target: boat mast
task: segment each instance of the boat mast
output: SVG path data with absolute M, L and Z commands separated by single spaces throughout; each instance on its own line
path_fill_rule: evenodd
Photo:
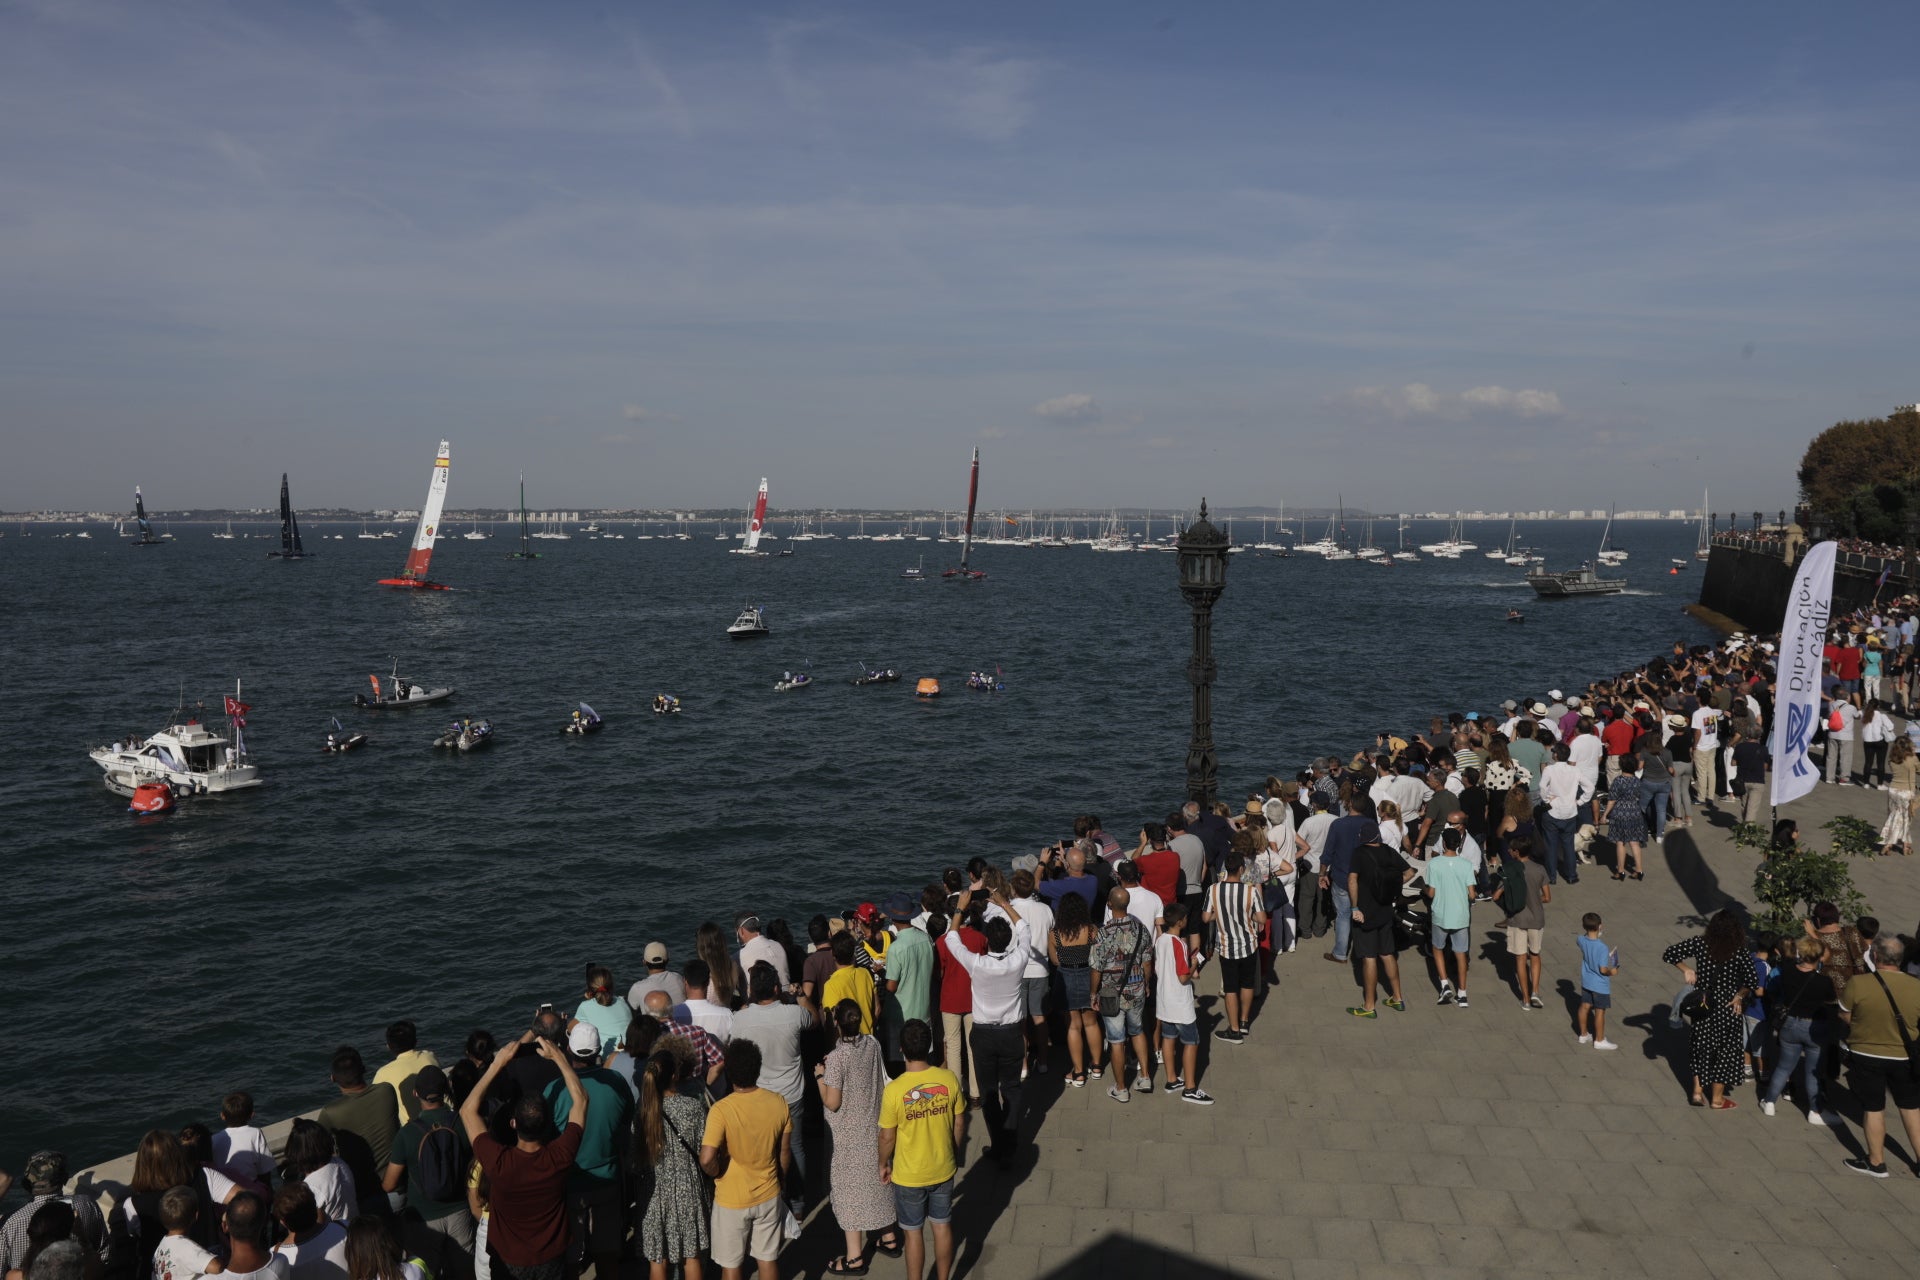
M 964 573 L 968 567 L 972 541 L 976 504 L 979 467 L 979 451 L 977 446 L 973 452 L 970 475 L 968 503 L 963 533 L 963 552 L 960 567 Z
M 439 521 L 443 510 L 450 471 L 450 442 L 441 440 L 437 453 L 426 502 L 421 515 L 403 573 L 404 578 L 411 581 L 426 581 Z
M 531 558 L 529 548 L 530 538 L 528 526 L 528 515 L 524 495 L 524 474 L 522 471 L 519 475 L 520 527 L 521 559 Z
M 760 482 L 745 542 L 744 548 L 748 553 L 755 550 L 761 538 L 768 498 L 768 480 L 763 477 Z

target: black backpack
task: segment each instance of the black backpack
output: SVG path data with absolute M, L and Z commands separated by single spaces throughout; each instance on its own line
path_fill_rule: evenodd
M 426 1130 L 420 1141 L 413 1169 L 414 1181 L 421 1194 L 428 1199 L 440 1203 L 464 1202 L 466 1189 L 466 1163 L 461 1156 L 459 1135 L 449 1126 L 435 1125 Z
M 1524 862 L 1517 855 L 1509 854 L 1504 857 L 1501 872 L 1501 883 L 1500 906 L 1506 917 L 1511 918 L 1527 908 L 1528 894 Z

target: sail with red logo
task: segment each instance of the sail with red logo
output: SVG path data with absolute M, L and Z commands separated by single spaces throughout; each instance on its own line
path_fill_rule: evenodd
M 764 555 L 768 553 L 759 550 L 759 543 L 763 533 L 768 497 L 768 480 L 763 477 L 760 482 L 752 514 L 743 545 L 732 549 L 730 553 L 746 555 Z
M 969 568 L 976 505 L 979 473 L 979 451 L 977 447 L 973 451 L 969 488 L 969 494 L 964 533 L 963 553 L 959 567 L 943 571 L 942 576 L 945 580 L 978 581 L 986 576 L 984 571 Z
M 436 590 L 447 590 L 447 586 L 429 580 L 428 573 L 438 526 L 444 506 L 450 470 L 450 444 L 444 439 L 439 446 L 426 500 L 402 576 L 379 580 L 379 585 L 401 588 Z

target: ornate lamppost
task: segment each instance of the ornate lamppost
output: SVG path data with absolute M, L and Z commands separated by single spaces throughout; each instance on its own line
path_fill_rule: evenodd
M 1217 788 L 1217 757 L 1211 734 L 1211 688 L 1217 671 L 1211 650 L 1211 609 L 1223 590 L 1228 554 L 1228 538 L 1209 522 L 1204 498 L 1197 519 L 1181 533 L 1177 543 L 1180 588 L 1192 611 L 1192 649 L 1187 671 L 1192 693 L 1192 719 L 1190 743 L 1186 761 L 1187 798 L 1208 807 L 1215 801 Z

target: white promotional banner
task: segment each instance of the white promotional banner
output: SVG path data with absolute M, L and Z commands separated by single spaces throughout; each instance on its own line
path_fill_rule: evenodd
M 1820 775 L 1807 756 L 1816 729 L 1820 698 L 1824 648 L 1830 615 L 1837 546 L 1828 540 L 1809 548 L 1798 569 L 1783 621 L 1778 657 L 1773 741 L 1772 804 L 1779 807 L 1812 791 Z

